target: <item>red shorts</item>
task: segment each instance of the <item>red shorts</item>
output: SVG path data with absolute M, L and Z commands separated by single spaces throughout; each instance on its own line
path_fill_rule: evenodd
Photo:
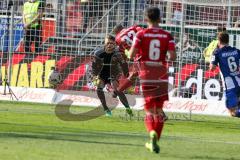
M 140 82 L 142 86 L 143 95 L 145 100 L 145 110 L 147 110 L 151 108 L 162 108 L 163 106 L 164 101 L 168 100 L 168 74 L 167 69 L 165 65 L 159 62 L 144 61 L 140 63 L 140 73 L 139 71 Z
M 145 100 L 144 109 L 147 110 L 151 109 L 162 108 L 164 103 L 164 102 L 168 100 L 168 82 L 162 82 L 160 83 L 142 84 L 143 96 Z

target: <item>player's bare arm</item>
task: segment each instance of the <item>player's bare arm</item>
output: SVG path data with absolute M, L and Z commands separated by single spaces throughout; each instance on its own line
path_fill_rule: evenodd
M 169 51 L 169 60 L 172 61 L 176 60 L 176 52 L 174 51 Z

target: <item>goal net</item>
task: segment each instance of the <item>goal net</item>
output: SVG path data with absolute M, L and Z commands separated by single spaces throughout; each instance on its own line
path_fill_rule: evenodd
M 171 63 L 169 70 L 169 83 L 173 85 L 172 96 L 189 97 L 199 99 L 211 99 L 218 100 L 222 99 L 223 87 L 219 69 L 213 72 L 208 70 L 210 50 L 207 54 L 206 49 L 212 40 L 216 39 L 217 28 L 222 27 L 226 27 L 230 37 L 230 45 L 240 48 L 240 18 L 240 0 L 163 0 L 159 1 L 153 0 L 106 0 L 102 1 L 92 0 L 42 0 L 43 5 L 39 8 L 43 11 L 43 16 L 41 20 L 40 37 L 26 40 L 24 26 L 22 20 L 24 0 L 4 0 L 0 2 L 0 35 L 1 41 L 0 45 L 1 55 L 1 78 L 3 86 L 6 77 L 12 87 L 51 88 L 48 81 L 49 75 L 55 67 L 63 76 L 63 82 L 58 88 L 64 90 L 88 90 L 91 84 L 88 78 L 90 58 L 95 49 L 103 45 L 104 37 L 111 32 L 116 25 L 120 23 L 127 27 L 137 23 L 146 26 L 144 19 L 144 12 L 147 7 L 152 6 L 156 6 L 161 9 L 162 19 L 160 25 L 162 28 L 168 30 L 174 37 L 176 44 L 178 58 L 175 62 Z M 26 41 L 36 42 L 30 45 L 26 52 Z M 34 31 L 29 33 L 34 35 Z

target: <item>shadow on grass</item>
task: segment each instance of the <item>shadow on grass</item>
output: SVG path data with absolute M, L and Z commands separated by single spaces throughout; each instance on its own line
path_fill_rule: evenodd
M 14 132 L 19 133 L 24 133 L 24 128 L 21 127 L 32 127 L 31 130 L 33 130 L 26 133 L 41 134 L 55 134 L 65 136 L 86 136 L 90 135 L 93 137 L 106 137 L 125 138 L 130 138 L 128 137 L 137 138 L 146 138 L 148 134 L 129 132 L 123 132 L 107 131 L 101 130 L 103 131 L 97 130 L 86 130 L 78 128 L 74 128 L 61 126 L 48 126 L 40 125 L 26 124 L 10 123 L 2 122 L 0 125 L 5 125 L 12 126 L 17 130 L 13 130 Z M 17 127 L 19 128 L 20 126 L 20 129 L 17 129 Z
M 71 134 L 66 134 L 60 133 L 62 134 L 57 133 L 53 133 L 49 134 L 50 133 L 45 134 L 41 133 L 33 134 L 35 133 L 27 133 L 29 134 L 23 133 L 0 133 L 0 138 L 26 138 L 31 139 L 48 140 L 61 141 L 76 142 L 94 144 L 112 145 L 127 146 L 129 146 L 142 147 L 143 145 L 127 143 L 109 142 L 103 141 L 105 140 L 99 141 L 101 140 L 95 140 L 94 139 L 91 134 L 87 136 L 81 137 L 80 135 L 77 137 L 69 137 L 73 135 Z M 89 139 L 93 139 L 93 140 L 83 140 L 79 138 Z M 105 135 L 106 138 L 110 136 L 109 135 Z M 102 134 L 104 133 L 100 133 Z M 102 136 L 104 135 L 100 135 Z M 115 138 L 117 138 L 116 136 Z M 107 140 L 109 140 L 108 138 Z

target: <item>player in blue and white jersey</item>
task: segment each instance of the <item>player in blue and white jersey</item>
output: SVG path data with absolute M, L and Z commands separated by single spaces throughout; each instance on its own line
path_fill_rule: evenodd
M 226 90 L 225 89 L 226 99 L 226 106 L 228 109 L 231 115 L 235 117 L 240 117 L 240 102 L 239 104 L 240 93 L 240 50 L 237 49 L 228 45 L 229 41 L 229 35 L 225 32 L 220 32 L 218 35 L 218 46 L 219 48 L 215 51 L 211 61 L 210 67 L 211 71 L 215 69 L 217 65 L 219 66 L 225 82 L 225 86 Z

